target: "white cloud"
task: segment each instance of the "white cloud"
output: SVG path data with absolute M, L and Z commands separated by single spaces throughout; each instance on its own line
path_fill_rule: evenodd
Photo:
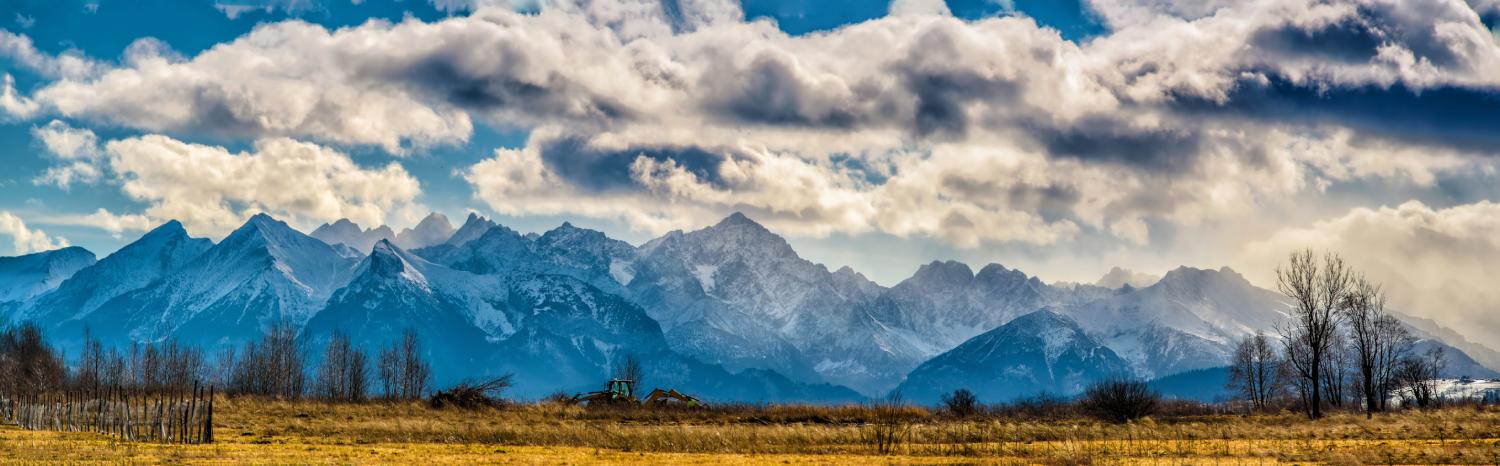
M 1500 341 L 1500 317 L 1493 311 L 1500 307 L 1500 288 L 1494 287 L 1496 264 L 1500 264 L 1500 204 L 1485 201 L 1436 209 L 1417 201 L 1410 201 L 1395 207 L 1356 208 L 1341 216 L 1319 221 L 1310 226 L 1284 228 L 1267 239 L 1246 246 L 1240 260 L 1246 270 L 1254 270 L 1269 284 L 1271 271 L 1293 250 L 1311 248 L 1339 253 L 1358 269 L 1386 287 L 1396 309 L 1416 316 L 1429 318 L 1456 330 L 1475 341 L 1487 342 Z
M 64 238 L 50 236 L 42 230 L 28 228 L 22 219 L 9 212 L 0 211 L 0 235 L 11 237 L 12 247 L 15 254 L 26 254 L 69 246 L 68 241 Z
M 892 0 L 889 7 L 889 14 L 895 16 L 918 15 L 936 15 L 947 16 L 952 14 L 944 0 Z
M 81 226 L 95 228 L 106 231 L 116 238 L 122 238 L 124 233 L 148 231 L 164 222 L 138 214 L 116 214 L 104 208 L 99 208 L 95 212 L 84 215 L 56 215 L 38 219 L 38 223 L 58 225 Z
M 13 76 L 9 74 L 4 74 L 0 79 L 0 110 L 5 114 L 0 116 L 9 118 L 0 118 L 0 122 L 9 119 L 24 119 L 29 118 L 38 112 L 40 106 L 30 99 L 18 93 L 16 89 Z
M 66 79 L 86 79 L 97 74 L 104 69 L 105 65 L 84 55 L 77 50 L 70 50 L 54 56 L 38 50 L 28 36 L 0 29 L 0 59 L 7 59 L 19 67 L 47 77 Z
M 102 218 L 95 220 L 118 220 L 120 229 L 132 229 L 142 224 L 177 219 L 193 231 L 217 236 L 227 233 L 255 213 L 267 212 L 295 225 L 308 226 L 345 217 L 362 224 L 381 224 L 392 220 L 411 221 L 424 209 L 415 199 L 420 193 L 419 183 L 395 162 L 379 168 L 358 167 L 347 155 L 319 145 L 276 138 L 257 141 L 253 151 L 232 153 L 221 147 L 192 144 L 157 135 L 111 141 L 105 145 L 111 168 L 125 196 L 149 204 L 143 214 L 151 222 L 144 222 L 133 216 L 125 220 Z
M 41 142 L 47 153 L 57 162 L 32 181 L 37 185 L 51 184 L 68 191 L 74 183 L 93 184 L 100 180 L 104 172 L 100 165 L 102 153 L 98 145 L 97 137 L 91 130 L 72 127 L 62 121 L 54 120 L 46 125 L 32 128 L 32 136 Z
M 93 131 L 85 128 L 74 128 L 59 120 L 53 120 L 44 126 L 32 128 L 32 135 L 42 142 L 47 151 L 52 155 L 61 159 L 95 159 L 100 155 L 97 137 Z

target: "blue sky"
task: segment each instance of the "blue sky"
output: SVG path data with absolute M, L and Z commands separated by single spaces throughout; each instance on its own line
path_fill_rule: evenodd
M 542 231 L 568 220 L 637 243 L 675 229 L 702 228 L 737 210 L 784 234 L 804 256 L 834 268 L 847 265 L 891 285 L 932 259 L 1001 263 L 1052 280 L 1091 282 L 1115 265 L 1157 275 L 1178 266 L 1232 266 L 1263 286 L 1288 250 L 1303 247 L 1362 252 L 1357 259 L 1419 315 L 1476 321 L 1495 329 L 1500 295 L 1472 292 L 1500 259 L 1500 174 L 1500 44 L 1493 29 L 1500 4 L 1489 0 L 1373 1 L 978 0 L 820 1 L 794 0 L 462 0 L 0 1 L 0 161 L 0 255 L 74 244 L 105 255 L 167 218 L 181 220 L 196 234 L 216 238 L 263 210 L 305 229 L 343 217 L 402 229 L 432 210 L 457 219 L 474 210 L 523 231 Z

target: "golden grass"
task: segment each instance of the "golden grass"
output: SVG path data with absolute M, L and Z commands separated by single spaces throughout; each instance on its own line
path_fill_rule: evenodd
M 36 432 L 0 427 L 0 464 L 113 464 L 118 462 L 189 464 L 736 464 L 1100 464 L 1131 463 L 1184 464 L 1283 463 L 1394 464 L 1500 464 L 1500 410 L 1469 408 L 1381 415 L 1370 421 L 1350 412 L 1310 422 L 1292 414 L 1245 416 L 1191 416 L 1115 425 L 1086 420 L 1030 421 L 1011 419 L 951 420 L 913 410 L 908 438 L 890 455 L 878 455 L 868 441 L 869 413 L 861 408 L 780 407 L 689 412 L 667 411 L 599 412 L 553 405 L 528 405 L 481 411 L 430 410 L 420 404 L 337 405 L 220 398 L 215 411 L 217 444 L 188 446 L 121 443 L 97 434 Z

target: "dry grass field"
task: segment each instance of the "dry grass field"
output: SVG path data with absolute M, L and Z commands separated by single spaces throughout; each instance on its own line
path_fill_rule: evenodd
M 167 445 L 122 443 L 98 434 L 38 432 L 0 426 L 0 462 L 7 464 L 399 464 L 892 464 L 1227 464 L 1260 463 L 1409 464 L 1500 464 L 1500 409 L 1472 407 L 1381 415 L 1370 421 L 1355 413 L 1339 413 L 1318 421 L 1307 421 L 1294 414 L 1247 416 L 1221 415 L 1171 415 L 1124 425 L 1106 424 L 1084 419 L 1038 420 L 999 417 L 953 421 L 918 409 L 907 410 L 899 426 L 882 423 L 865 408 L 772 407 L 763 409 L 727 408 L 708 411 L 596 411 L 546 404 L 477 411 L 431 410 L 420 404 L 335 405 L 220 398 L 215 414 L 217 443 L 210 445 Z M 882 430 L 894 430 L 900 441 L 883 455 L 871 440 Z

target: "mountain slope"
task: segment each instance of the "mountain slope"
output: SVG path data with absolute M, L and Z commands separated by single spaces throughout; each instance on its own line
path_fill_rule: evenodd
M 435 245 L 443 243 L 450 239 L 456 231 L 446 216 L 438 213 L 431 213 L 412 228 L 404 229 L 395 236 L 393 243 L 398 246 L 407 250 Z
M 348 281 L 355 263 L 324 242 L 305 235 L 261 213 L 180 269 L 146 287 L 110 300 L 101 306 L 86 322 L 109 342 L 152 341 L 170 337 L 211 349 L 242 343 L 256 337 L 271 323 L 284 322 L 300 327 L 326 300 L 329 295 Z
M 340 219 L 331 224 L 323 224 L 308 235 L 331 245 L 342 245 L 347 246 L 362 254 L 370 251 L 375 243 L 382 240 L 393 240 L 396 236 L 389 227 L 383 225 L 375 228 L 363 229 L 358 225 L 347 219 Z
M 109 300 L 148 285 L 195 259 L 212 246 L 211 240 L 190 237 L 180 222 L 169 221 L 89 267 L 83 269 L 64 282 L 56 289 L 37 299 L 23 311 L 25 316 L 46 326 L 56 326 L 82 319 Z M 63 336 L 69 336 L 69 332 L 63 332 Z
M 485 366 L 492 352 L 491 334 L 480 328 L 478 314 L 471 304 L 486 305 L 481 301 L 477 303 L 451 288 L 483 277 L 456 277 L 451 271 L 447 274 L 401 250 L 385 239 L 373 245 L 371 254 L 361 262 L 348 285 L 334 293 L 323 308 L 311 317 L 301 331 L 300 338 L 314 351 L 320 350 L 334 332 L 344 332 L 356 346 L 374 354 L 402 337 L 410 329 L 426 344 L 424 358 L 432 364 L 436 381 L 449 383 L 466 377 L 484 375 L 473 373 L 473 368 Z M 509 328 L 510 324 L 502 318 L 496 328 Z
M 628 354 L 638 358 L 648 370 L 648 382 L 689 391 L 712 401 L 857 401 L 860 396 L 842 387 L 804 384 L 772 373 L 749 371 L 737 373 L 671 351 L 657 323 L 632 302 L 567 274 L 529 274 L 513 270 L 506 274 L 475 274 L 432 263 L 382 240 L 360 264 L 348 285 L 335 292 L 324 309 L 315 314 L 303 329 L 301 339 L 313 349 L 321 348 L 333 332 L 345 332 L 360 347 L 374 354 L 410 328 L 424 343 L 424 357 L 433 364 L 435 382 L 440 386 L 466 379 L 511 373 L 515 376 L 513 394 L 534 399 L 559 391 L 593 390 L 608 377 L 611 364 Z
M 878 358 L 850 360 L 849 352 L 880 352 L 870 331 L 882 328 L 878 325 L 860 325 L 862 305 L 873 298 L 878 286 L 860 284 L 856 273 L 837 277 L 823 266 L 801 259 L 785 240 L 742 215 L 736 213 L 711 227 L 689 233 L 673 232 L 639 247 L 639 258 L 628 265 L 628 292 L 666 329 L 668 340 L 678 351 L 736 370 L 750 368 L 772 369 L 795 379 L 813 382 L 822 380 L 855 386 L 868 394 L 882 390 L 859 376 L 885 368 L 865 365 L 880 362 Z M 888 338 L 892 353 L 912 354 L 903 338 Z M 884 374 L 866 379 L 881 380 L 900 378 Z
M 464 224 L 451 234 L 447 240 L 442 243 L 454 246 L 462 246 L 466 243 L 481 236 L 490 229 L 496 226 L 494 222 L 486 218 L 480 216 L 474 213 L 470 213 L 466 219 Z
M 932 354 L 949 349 L 974 336 L 995 328 L 1018 316 L 1056 303 L 1055 291 L 1038 279 L 997 264 L 987 265 L 976 274 L 965 264 L 953 261 L 936 261 L 922 266 L 912 277 L 899 283 L 882 296 L 876 308 L 876 317 L 887 324 L 910 330 L 936 350 Z
M 1152 286 L 1136 289 L 1128 288 L 1107 297 L 1064 308 L 1064 312 L 1080 322 L 1084 328 L 1129 361 L 1135 374 L 1144 378 L 1153 378 L 1186 371 L 1226 365 L 1234 346 L 1242 336 L 1272 329 L 1286 318 L 1287 304 L 1280 294 L 1255 287 L 1232 269 L 1209 270 L 1182 267 L 1168 273 Z
M 896 390 L 906 398 L 923 403 L 936 403 L 941 395 L 959 388 L 968 388 L 985 402 L 999 402 L 1043 392 L 1066 395 L 1078 393 L 1090 382 L 1129 371 L 1127 364 L 1107 347 L 1091 339 L 1075 320 L 1049 310 L 1040 310 L 1017 318 L 1000 327 L 977 336 L 918 366 Z
M 0 257 L 0 302 L 17 302 L 27 300 L 51 290 L 79 271 L 95 263 L 94 253 L 80 247 L 68 247 L 60 249 L 12 257 Z

